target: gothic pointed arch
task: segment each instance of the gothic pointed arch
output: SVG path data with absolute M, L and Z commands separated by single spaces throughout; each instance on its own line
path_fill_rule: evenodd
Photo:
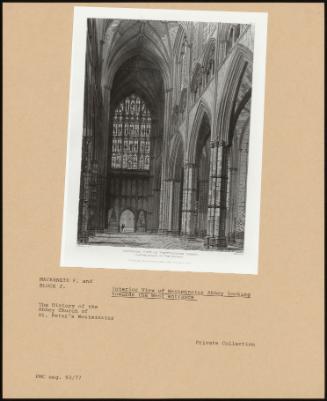
M 169 218 L 168 231 L 173 232 L 171 233 L 179 234 L 181 230 L 182 216 L 183 188 L 184 174 L 184 142 L 182 137 L 180 133 L 176 131 L 171 143 L 169 160 L 168 167 L 168 184 L 170 188 L 171 197 L 171 201 L 169 207 Z
M 230 149 L 230 154 L 228 160 L 228 183 L 226 209 L 227 209 L 226 220 L 226 236 L 229 244 L 239 247 L 243 247 L 246 219 L 246 208 L 247 186 L 248 155 L 249 141 L 249 130 L 250 118 L 249 109 L 243 108 L 236 125 L 235 132 Z
M 216 41 L 214 38 L 210 38 L 206 46 L 203 58 L 203 63 L 202 61 L 205 80 L 205 84 L 207 84 L 212 77 L 213 77 L 215 69 L 215 53 Z
M 229 144 L 232 139 L 233 132 L 231 132 L 233 118 L 235 117 L 235 105 L 236 105 L 240 87 L 242 84 L 242 80 L 244 76 L 252 74 L 252 52 L 243 45 L 237 44 L 235 51 L 232 56 L 226 78 L 224 87 L 222 91 L 222 96 L 217 115 L 217 131 L 220 135 L 217 139 Z M 251 95 L 251 91 L 246 94 L 247 97 Z
M 137 212 L 134 208 L 130 207 L 126 207 L 121 210 L 119 221 L 119 230 L 123 232 L 135 232 L 136 230 L 136 220 L 135 222 Z
M 166 62 L 161 59 L 155 54 L 146 48 L 142 48 L 142 52 L 136 45 L 127 50 L 123 48 L 118 51 L 114 60 L 110 64 L 105 66 L 104 69 L 102 84 L 111 88 L 115 76 L 117 72 L 124 63 L 130 59 L 134 57 L 142 55 L 142 58 L 157 66 L 158 70 L 159 70 L 162 77 L 165 91 L 171 87 L 171 75 L 169 67 Z
M 173 49 L 173 53 L 174 57 L 178 57 L 180 53 L 183 43 L 183 42 L 186 38 L 187 41 L 187 34 L 185 29 L 181 23 L 178 28 L 178 29 L 174 43 Z
M 146 230 L 146 218 L 147 214 L 145 210 L 141 209 L 142 210 L 138 210 L 136 217 L 136 231 L 141 232 L 145 232 Z
M 189 49 L 187 37 L 184 28 L 180 25 L 176 36 L 173 53 L 175 69 L 174 86 L 174 101 L 178 104 L 182 91 L 187 88 L 189 82 L 188 78 L 189 66 Z
M 211 113 L 210 108 L 206 102 L 202 99 L 201 99 L 198 106 L 193 123 L 190 136 L 189 142 L 188 153 L 187 151 L 188 157 L 188 163 L 195 163 L 196 157 L 196 152 L 197 144 L 200 132 L 200 128 L 204 118 L 207 119 L 209 127 L 211 127 L 212 117 Z

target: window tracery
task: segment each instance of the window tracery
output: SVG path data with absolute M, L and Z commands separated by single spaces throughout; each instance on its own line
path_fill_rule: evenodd
M 230 28 L 226 42 L 226 57 L 231 50 L 234 45 L 240 36 L 241 33 L 240 24 L 235 24 Z
M 202 87 L 202 69 L 200 65 L 198 64 L 197 64 L 194 71 L 191 84 L 191 90 L 193 94 L 193 101 L 196 102 L 200 95 L 200 94 Z
M 184 88 L 181 93 L 179 105 L 179 110 L 182 116 L 182 120 L 184 119 L 184 115 L 186 107 L 187 99 L 187 90 L 188 89 Z
M 177 68 L 176 79 L 176 89 L 175 93 L 176 99 L 178 99 L 182 90 L 188 85 L 188 47 L 186 35 L 184 34 L 182 38 L 178 55 L 176 57 Z
M 205 85 L 206 84 L 207 85 L 210 80 L 213 76 L 214 75 L 215 59 L 215 47 L 214 42 L 209 43 L 209 47 L 208 52 L 204 61 Z
M 150 142 L 152 126 L 151 114 L 143 100 L 134 94 L 121 101 L 115 110 L 113 119 L 111 168 L 116 169 L 143 170 L 149 170 L 150 166 Z

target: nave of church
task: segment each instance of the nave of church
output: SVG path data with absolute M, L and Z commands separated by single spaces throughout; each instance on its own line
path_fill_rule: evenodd
M 78 229 L 78 244 L 91 244 L 151 247 L 155 248 L 219 250 L 242 249 L 244 244 L 252 74 L 254 30 L 251 25 L 216 23 L 88 19 L 85 72 L 83 139 Z

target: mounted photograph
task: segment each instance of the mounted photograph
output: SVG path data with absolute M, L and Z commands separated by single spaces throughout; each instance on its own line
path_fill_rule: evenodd
M 70 99 L 61 266 L 122 268 L 221 272 L 257 274 L 258 256 L 265 58 L 267 16 L 263 13 L 250 13 L 96 8 L 76 7 L 74 20 Z

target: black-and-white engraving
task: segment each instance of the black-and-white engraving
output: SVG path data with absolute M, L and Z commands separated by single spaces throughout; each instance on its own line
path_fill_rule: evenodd
M 87 39 L 85 63 L 84 113 L 81 178 L 80 185 L 77 244 L 83 244 L 193 250 L 242 251 L 244 245 L 248 156 L 249 151 L 254 27 L 248 24 L 88 18 L 87 23 Z

